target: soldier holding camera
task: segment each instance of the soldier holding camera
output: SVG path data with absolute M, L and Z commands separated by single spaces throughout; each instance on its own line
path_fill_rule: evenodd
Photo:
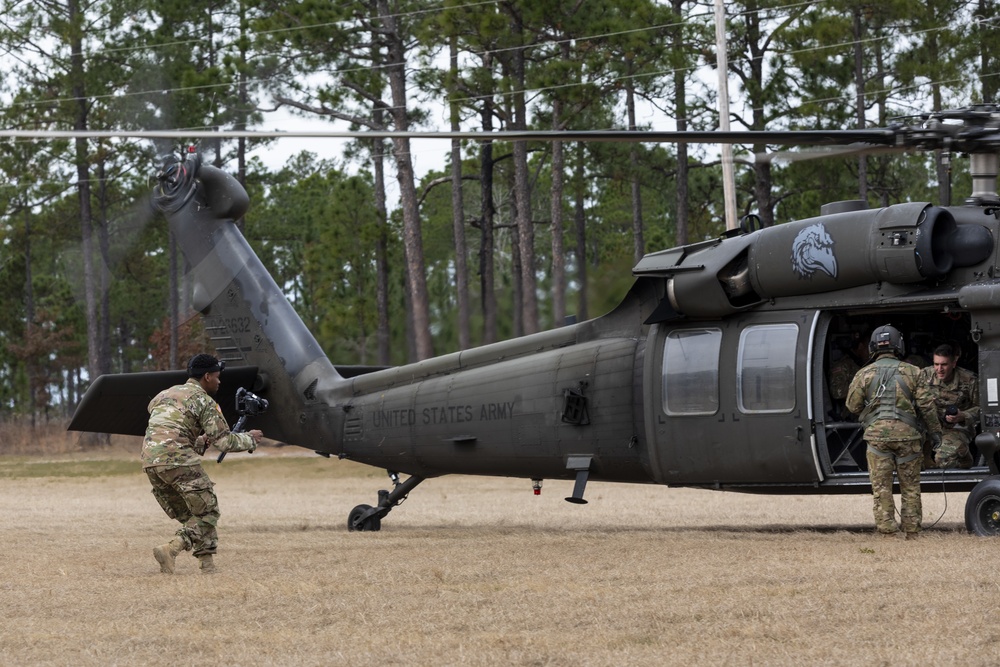
M 978 382 L 976 374 L 957 366 L 959 355 L 952 345 L 943 344 L 934 349 L 933 356 L 933 365 L 922 369 L 923 378 L 933 395 L 943 430 L 941 444 L 934 452 L 934 465 L 939 468 L 972 468 L 973 461 L 969 446 L 975 434 L 975 427 L 980 415 Z
M 224 363 L 209 354 L 198 354 L 189 361 L 187 382 L 162 391 L 154 397 L 148 406 L 150 417 L 141 452 L 143 467 L 152 485 L 152 493 L 166 514 L 180 523 L 181 527 L 170 543 L 153 548 L 153 554 L 163 572 L 173 574 L 175 567 L 175 558 L 182 551 L 191 550 L 199 560 L 202 574 L 215 572 L 213 556 L 217 548 L 218 503 L 211 481 L 201 466 L 200 458 L 211 445 L 222 451 L 254 451 L 262 438 L 261 430 L 233 433 L 213 396 L 218 390 Z

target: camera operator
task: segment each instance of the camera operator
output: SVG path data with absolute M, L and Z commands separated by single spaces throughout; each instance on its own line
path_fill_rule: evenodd
M 975 428 L 980 415 L 978 382 L 976 374 L 957 366 L 959 354 L 951 344 L 941 344 L 933 352 L 933 365 L 922 369 L 923 379 L 932 393 L 943 430 L 941 445 L 934 451 L 933 462 L 937 468 L 971 468 L 974 462 L 968 446 L 975 435 Z
M 213 555 L 217 549 L 217 525 L 220 514 L 213 484 L 201 466 L 200 457 L 211 445 L 222 451 L 254 451 L 262 438 L 261 430 L 252 430 L 242 433 L 232 433 L 219 406 L 212 397 L 219 389 L 224 363 L 209 354 L 198 354 L 189 361 L 187 382 L 162 391 L 149 404 L 150 419 L 143 443 L 141 458 L 143 467 L 152 485 L 152 493 L 166 514 L 180 523 L 181 527 L 169 543 L 153 548 L 153 554 L 163 572 L 173 574 L 175 567 L 175 558 L 182 551 L 191 550 L 199 560 L 202 573 L 214 573 Z

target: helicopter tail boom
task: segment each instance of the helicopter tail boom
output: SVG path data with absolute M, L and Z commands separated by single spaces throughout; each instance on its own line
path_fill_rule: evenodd
M 219 358 L 231 366 L 253 366 L 259 369 L 251 390 L 270 401 L 273 408 L 256 420 L 255 426 L 266 432 L 269 438 L 319 449 L 333 448 L 330 419 L 323 396 L 346 383 L 249 245 L 234 222 L 247 210 L 249 200 L 244 189 L 230 174 L 209 165 L 203 165 L 195 154 L 184 161 L 168 162 L 158 177 L 160 183 L 153 201 L 163 213 L 191 269 L 189 276 L 193 285 L 193 307 L 203 316 L 205 328 Z M 298 415 L 298 419 L 288 419 L 287 415 Z

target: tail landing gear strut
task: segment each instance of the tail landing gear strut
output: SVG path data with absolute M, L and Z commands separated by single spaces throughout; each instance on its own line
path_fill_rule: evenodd
M 388 471 L 389 476 L 393 483 L 393 491 L 379 490 L 378 495 L 378 503 L 375 507 L 365 504 L 359 505 L 352 509 L 348 517 L 347 526 L 349 531 L 379 531 L 381 527 L 381 519 L 385 516 L 396 506 L 403 502 L 410 491 L 426 479 L 418 476 L 411 476 L 406 481 L 401 483 L 398 474 L 392 471 Z

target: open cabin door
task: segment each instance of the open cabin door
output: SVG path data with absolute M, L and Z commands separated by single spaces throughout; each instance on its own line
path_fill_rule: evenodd
M 774 313 L 747 313 L 718 322 L 674 322 L 651 327 L 645 377 L 648 383 L 645 394 L 652 400 L 646 411 L 646 427 L 651 447 L 651 463 L 658 482 L 674 485 L 799 485 L 819 481 L 811 419 L 813 340 L 819 316 L 818 310 Z

